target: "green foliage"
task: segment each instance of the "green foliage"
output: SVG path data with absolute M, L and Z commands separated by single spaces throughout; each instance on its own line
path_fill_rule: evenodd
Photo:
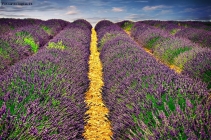
M 37 45 L 32 37 L 28 37 L 24 38 L 24 40 L 25 44 L 30 45 L 33 52 L 36 53 L 38 50 L 39 46 Z
M 43 80 L 41 85 L 38 85 L 38 83 L 33 84 L 29 83 L 25 80 L 24 80 L 17 76 L 8 84 L 7 89 L 10 93 L 16 93 L 23 97 L 27 94 L 25 94 L 26 90 L 28 93 L 26 97 L 21 101 L 20 100 L 19 102 L 17 97 L 13 97 L 6 101 L 6 109 L 10 111 L 11 115 L 16 116 L 13 124 L 15 129 L 10 132 L 9 137 L 11 139 L 13 139 L 19 137 L 23 140 L 23 137 L 29 139 L 34 139 L 32 135 L 28 134 L 28 132 L 27 132 L 33 124 L 29 121 L 30 119 L 30 115 L 27 119 L 26 122 L 23 127 L 19 127 L 18 123 L 21 123 L 21 115 L 26 115 L 27 110 L 25 105 L 31 102 L 29 101 L 33 101 L 37 99 L 40 99 L 40 106 L 44 106 L 50 101 L 52 101 L 52 108 L 57 107 L 61 104 L 59 100 L 55 100 L 54 97 L 49 96 L 48 94 L 50 90 L 51 89 L 56 85 L 55 82 L 57 81 L 52 82 L 47 85 L 46 84 Z M 60 72 L 61 71 L 57 71 L 58 67 L 58 66 L 51 63 L 52 62 L 46 63 L 41 62 L 43 61 L 40 61 L 29 64 L 36 67 L 39 66 L 39 70 L 30 71 L 25 71 L 26 73 L 27 78 L 29 78 L 34 79 L 35 75 L 38 76 L 38 79 L 47 76 L 51 76 L 53 75 L 55 79 Z M 49 116 L 42 116 L 42 120 L 37 118 L 35 119 L 37 126 L 38 131 L 41 132 L 44 127 L 47 128 L 50 126 L 48 124 Z M 2 97 L 7 93 L 3 93 L 1 88 L 0 90 L 0 96 Z M 0 128 L 0 132 L 6 126 L 3 124 Z M 3 100 L 0 100 L 0 109 L 3 104 Z M 26 66 L 23 65 L 23 69 L 21 70 L 26 70 Z M 4 115 L 2 119 L 5 119 L 6 116 Z M 41 87 L 39 89 L 34 87 L 39 87 L 37 86 Z
M 183 70 L 184 68 L 185 62 L 186 64 L 188 60 L 191 60 L 187 58 L 183 58 L 181 62 L 181 57 L 180 59 L 178 54 L 178 57 L 174 59 L 174 64 L 179 67 L 179 68 Z
M 166 93 L 161 95 L 161 100 L 159 100 L 151 94 L 150 93 L 146 94 L 146 102 L 151 103 L 151 104 L 154 109 L 154 111 L 147 110 L 146 108 L 145 108 L 140 104 L 141 111 L 139 115 L 132 114 L 131 118 L 132 117 L 134 121 L 137 125 L 136 127 L 131 129 L 134 134 L 137 134 L 137 132 L 141 132 L 144 136 L 151 135 L 151 129 L 149 128 L 155 128 L 160 126 L 161 125 L 165 125 L 159 117 L 158 117 L 160 112 L 163 112 L 167 118 L 173 113 L 176 113 L 176 104 L 178 104 L 183 112 L 184 111 L 186 110 L 186 98 L 188 98 L 187 95 L 183 94 L 180 94 L 180 88 L 176 97 L 173 97 L 169 96 L 167 92 Z M 184 130 L 183 126 L 174 129 L 180 130 L 179 131 L 178 136 L 174 137 L 174 139 L 176 138 L 183 139 L 187 139 L 187 137 L 185 133 L 184 134 Z M 191 104 L 193 105 L 193 113 L 196 109 L 196 104 L 194 103 L 198 101 L 195 101 L 191 100 Z M 146 125 L 145 129 L 139 128 L 141 120 Z M 195 117 L 195 115 L 194 113 L 189 116 L 190 117 Z M 173 129 L 170 125 L 169 127 L 168 125 L 169 129 Z M 168 97 L 168 98 L 166 97 L 167 95 Z M 159 105 L 158 103 L 159 101 Z
M 35 43 L 34 39 L 31 35 L 30 33 L 29 35 L 29 33 L 25 31 L 20 31 L 22 32 L 16 32 L 16 36 L 18 36 L 21 38 L 19 39 L 18 39 L 14 42 L 21 45 L 30 45 L 31 46 L 31 50 L 34 54 L 35 53 L 38 51 L 39 46 Z
M 14 26 L 10 26 L 10 27 L 13 31 L 15 29 Z
M 137 80 L 133 80 L 130 85 L 130 86 L 132 89 L 135 88 L 138 82 Z
M 171 48 L 167 49 L 161 57 L 166 63 L 173 64 L 174 62 L 174 58 L 175 58 L 180 54 L 186 51 L 188 51 L 192 49 L 191 47 L 186 46 L 182 48 L 173 49 Z
M 133 108 L 132 104 L 126 104 L 127 108 L 129 109 L 133 109 Z
M 178 31 L 178 29 L 173 29 L 169 32 L 173 35 L 176 34 Z
M 122 27 L 123 29 L 127 31 L 131 31 L 131 29 L 134 25 L 134 23 L 130 22 L 125 22 Z
M 211 70 L 209 70 L 205 71 L 202 75 L 202 80 L 208 84 L 207 88 L 210 89 L 211 87 Z
M 53 34 L 52 33 L 52 32 L 51 28 L 50 28 L 46 26 L 42 25 L 41 28 L 49 35 Z
M 16 32 L 16 34 L 14 35 L 24 37 L 31 35 L 29 33 L 25 31 L 20 31 L 22 32 Z
M 155 27 L 160 28 L 161 26 L 162 25 L 158 23 L 154 25 Z
M 58 42 L 57 43 L 51 42 L 48 43 L 48 47 L 46 48 L 51 49 L 58 49 L 63 50 L 67 48 L 66 46 L 62 44 L 62 40 Z
M 54 107 L 59 105 L 60 103 L 60 101 L 53 98 L 52 99 L 52 103 Z
M 0 39 L 0 56 L 6 59 L 10 57 L 9 53 L 10 53 L 12 49 L 7 42 L 4 41 Z
M 208 23 L 204 23 L 204 25 L 209 26 L 211 26 L 211 23 L 209 22 L 210 23 L 206 22 Z
M 100 41 L 99 44 L 98 51 L 102 51 L 101 50 L 105 43 L 111 39 L 116 38 L 114 37 L 123 36 L 120 34 L 114 34 L 106 33 Z
M 147 42 L 145 47 L 148 49 L 152 49 L 154 45 L 160 38 L 159 36 L 157 37 L 152 38 Z

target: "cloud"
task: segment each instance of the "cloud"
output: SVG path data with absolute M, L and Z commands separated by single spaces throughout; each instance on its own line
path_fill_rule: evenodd
M 72 18 L 67 20 L 71 22 L 72 22 L 78 19 L 82 18 L 88 21 L 89 23 L 90 21 L 90 23 L 93 27 L 100 21 L 105 19 L 106 20 L 110 20 L 110 18 L 108 17 L 90 17 L 86 18 L 82 17 L 76 17 L 78 18 Z
M 52 11 L 59 10 L 60 10 L 64 8 L 59 5 L 57 4 L 59 3 L 47 1 L 36 1 L 38 2 L 34 2 L 32 6 L 30 8 L 34 9 L 33 8 L 35 9 L 33 10 L 44 11 L 51 11 L 54 10 Z
M 113 7 L 112 10 L 114 12 L 120 12 L 125 11 L 121 8 Z
M 112 2 L 109 1 L 95 0 L 69 0 L 71 4 L 79 6 L 80 4 L 80 6 L 83 5 L 90 5 L 99 7 L 103 6 L 107 6 L 110 5 L 108 4 Z
M 130 15 L 126 17 L 126 19 L 134 21 L 146 20 L 153 17 L 149 16 L 151 15 L 141 14 L 130 14 Z
M 107 13 L 109 11 L 107 10 L 98 10 L 97 13 Z
M 30 17 L 28 15 L 24 14 L 8 14 L 0 13 L 0 16 L 5 17 L 15 18 L 20 17 Z
M 54 15 L 55 15 L 57 16 L 62 14 L 58 13 L 54 13 Z
M 147 11 L 151 11 L 165 8 L 172 8 L 172 6 L 158 5 L 156 6 L 146 6 L 142 8 L 142 10 Z
M 163 10 L 158 14 L 168 14 L 172 13 L 172 10 Z
M 68 15 L 74 15 L 79 13 L 79 12 L 76 7 L 77 6 L 69 6 L 70 10 L 65 14 Z
M 84 18 L 91 23 L 94 28 L 95 26 L 99 21 L 104 20 L 109 20 L 114 23 L 117 22 L 124 20 L 117 17 L 108 17 L 104 16 L 106 17 L 94 17 Z

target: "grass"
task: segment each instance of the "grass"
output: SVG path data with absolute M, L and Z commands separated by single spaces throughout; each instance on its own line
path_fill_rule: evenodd
M 161 100 L 160 105 L 157 104 L 158 100 L 158 99 L 153 96 L 155 95 L 150 94 L 150 93 L 146 95 L 146 101 L 152 103 L 152 108 L 156 109 L 155 111 L 147 110 L 141 106 L 140 108 L 142 108 L 142 112 L 137 116 L 134 114 L 132 114 L 133 121 L 137 124 L 135 128 L 132 129 L 135 135 L 139 132 L 146 136 L 150 134 L 151 134 L 151 128 L 155 128 L 159 126 L 160 125 L 164 125 L 162 121 L 158 116 L 159 113 L 163 112 L 167 118 L 174 112 L 176 111 L 176 107 L 175 104 L 178 104 L 183 112 L 184 111 L 186 110 L 186 95 L 180 94 L 180 90 L 178 90 L 178 93 L 176 98 L 174 98 L 170 96 L 166 93 L 161 96 Z M 184 139 L 184 140 L 188 138 L 184 132 L 184 129 L 182 125 L 179 129 L 178 127 L 177 130 L 179 130 L 179 133 L 177 137 L 174 137 L 174 139 L 178 138 L 180 139 Z M 145 129 L 140 128 L 140 121 L 144 121 L 142 122 L 146 125 Z M 191 100 L 192 105 L 194 106 L 193 110 L 196 110 L 195 101 L 193 101 Z M 188 117 L 194 117 L 195 114 L 192 114 L 192 115 Z M 166 100 L 166 96 L 169 96 L 168 100 Z M 170 125 L 169 128 L 170 129 L 171 129 Z
M 11 56 L 9 54 L 12 50 L 12 49 L 8 43 L 0 39 L 0 56 L 1 56 L 6 59 L 7 59 Z
M 173 29 L 169 32 L 173 35 L 174 35 L 180 30 L 176 29 Z
M 24 37 L 30 35 L 29 33 L 25 31 L 20 31 L 22 32 L 16 32 L 16 34 L 14 35 Z
M 10 26 L 10 27 L 13 31 L 15 28 L 14 26 Z
M 144 100 L 150 104 L 151 104 L 153 110 L 144 108 L 142 104 L 140 104 L 140 108 L 141 112 L 137 115 L 133 114 L 131 116 L 136 124 L 137 125 L 135 127 L 130 129 L 133 133 L 129 133 L 132 135 L 137 135 L 138 133 L 142 133 L 143 137 L 147 137 L 152 134 L 152 129 L 160 126 L 165 125 L 162 120 L 158 117 L 160 113 L 164 113 L 167 118 L 174 113 L 176 113 L 176 105 L 177 103 L 180 107 L 182 112 L 185 112 L 187 108 L 186 101 L 188 99 L 190 99 L 188 94 L 182 94 L 180 93 L 180 89 L 178 89 L 176 96 L 176 97 L 171 96 L 167 91 L 163 94 L 161 95 L 161 99 L 159 100 L 153 95 L 151 93 L 147 93 Z M 187 116 L 189 119 L 194 118 L 196 117 L 195 113 L 196 109 L 196 102 L 201 101 L 202 98 L 199 98 L 195 99 L 191 99 L 190 101 L 193 106 L 192 111 L 193 109 L 193 113 Z M 179 132 L 177 136 L 172 139 L 182 139 L 186 140 L 188 138 L 184 131 L 184 130 L 183 126 L 180 127 L 175 130 L 178 130 Z M 132 87 L 136 86 L 137 82 L 135 80 L 131 82 L 130 87 Z M 140 124 L 142 120 L 146 127 L 141 129 Z M 129 109 L 131 108 L 130 104 L 126 105 Z M 169 127 L 168 125 L 169 129 L 173 129 L 170 125 Z M 144 80 L 142 84 L 145 83 Z M 170 138 L 170 135 L 167 137 Z M 162 86 L 165 86 L 165 82 L 164 85 Z M 157 103 L 159 102 L 160 104 Z
M 39 46 L 37 45 L 32 37 L 26 37 L 28 38 L 24 38 L 25 45 L 26 44 L 31 46 L 31 49 L 35 54 L 38 50 Z
M 114 34 L 106 33 L 100 41 L 99 44 L 98 48 L 97 48 L 99 52 L 103 49 L 102 48 L 106 42 L 110 40 L 110 39 L 114 39 L 115 37 L 122 36 L 121 34 Z M 120 42 L 121 44 L 121 41 Z
M 62 40 L 58 42 L 57 43 L 51 42 L 48 43 L 48 47 L 46 48 L 50 49 L 54 49 L 52 48 L 56 49 L 63 50 L 67 48 L 66 46 L 62 44 Z
M 129 22 L 125 22 L 122 27 L 123 29 L 127 31 L 131 31 L 131 29 L 134 25 L 134 23 Z
M 19 102 L 17 97 L 13 97 L 6 101 L 6 105 L 7 111 L 10 110 L 11 115 L 16 116 L 14 121 L 10 122 L 14 125 L 13 127 L 14 129 L 8 133 L 10 139 L 16 138 L 20 136 L 20 138 L 25 139 L 26 136 L 28 140 L 29 139 L 32 139 L 32 135 L 27 134 L 27 132 L 33 124 L 29 121 L 31 117 L 29 116 L 26 121 L 26 122 L 23 127 L 19 128 L 19 124 L 22 123 L 21 118 L 22 115 L 26 116 L 26 114 L 27 110 L 25 106 L 32 101 L 39 99 L 40 101 L 40 106 L 44 106 L 48 103 L 46 102 L 52 101 L 52 108 L 56 108 L 60 105 L 60 101 L 55 99 L 55 98 L 48 95 L 49 91 L 55 86 L 55 83 L 51 83 L 47 86 L 43 80 L 42 84 L 39 89 L 34 88 L 39 85 L 33 84 L 31 82 L 31 84 L 17 76 L 10 83 L 7 87 L 7 91 L 12 92 L 10 93 L 15 92 L 19 94 L 20 96 L 24 96 L 23 92 L 28 91 L 29 94 L 21 101 L 20 100 Z M 35 65 L 39 65 L 40 66 L 40 70 L 31 72 L 25 76 L 34 80 L 35 72 L 38 77 L 52 76 L 54 73 L 54 77 L 55 79 L 58 73 L 57 71 L 58 67 L 58 66 L 53 64 L 49 62 L 44 64 L 43 62 L 39 61 L 40 62 L 35 62 Z M 48 122 L 48 116 L 42 116 L 41 120 L 36 119 L 37 124 L 39 128 L 38 127 L 39 133 L 43 128 L 44 125 L 47 129 L 46 125 Z M 5 129 L 5 124 L 4 124 L 0 126 L 0 132 Z M 2 98 L 5 94 L 5 92 L 4 94 L 1 88 L 0 90 L 0 95 Z M 1 99 L 0 102 L 0 108 L 3 104 L 3 102 Z M 3 115 L 2 120 L 6 119 L 6 115 Z M 41 94 L 36 94 L 39 93 Z
M 30 45 L 31 46 L 31 50 L 34 54 L 35 53 L 38 51 L 39 46 L 35 43 L 34 39 L 31 35 L 31 34 L 25 31 L 20 31 L 22 32 L 18 32 L 17 31 L 16 36 L 20 36 L 21 38 L 21 40 L 17 39 L 16 42 L 17 44 L 26 45 Z
M 161 57 L 161 59 L 163 59 L 166 63 L 171 64 L 175 63 L 174 62 L 174 58 L 175 58 L 180 54 L 186 51 L 188 51 L 192 49 L 193 48 L 191 48 L 187 46 L 186 46 L 182 48 L 172 49 L 171 48 L 167 49 Z
M 42 25 L 41 28 L 49 35 L 53 34 L 52 33 L 52 32 L 51 28 L 50 28 L 46 26 Z
M 150 49 L 151 50 L 156 42 L 160 39 L 159 35 L 158 37 L 151 38 L 146 44 L 145 48 Z
M 209 90 L 211 87 L 211 70 L 209 70 L 205 71 L 202 75 L 202 80 L 208 84 L 207 87 Z

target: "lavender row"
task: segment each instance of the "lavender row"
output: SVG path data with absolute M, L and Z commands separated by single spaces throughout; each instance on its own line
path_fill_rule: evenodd
M 185 60 L 186 62 L 188 56 L 189 57 L 193 57 L 193 59 L 188 61 L 184 64 L 184 71 L 183 69 L 182 74 L 186 74 L 197 79 L 199 79 L 206 83 L 207 83 L 207 88 L 210 89 L 211 89 L 211 50 L 201 49 L 199 52 L 201 53 L 194 53 L 197 51 L 194 47 L 194 50 L 182 55 L 178 56 L 177 61 L 182 62 L 181 60 L 182 58 L 184 62 Z M 188 58 L 189 59 L 191 58 Z
M 1 18 L 0 21 L 0 26 L 1 24 L 0 31 L 1 31 L 0 34 L 3 35 L 7 34 L 11 32 L 16 29 L 27 26 L 32 25 L 39 25 L 43 27 L 43 28 L 47 30 L 52 28 L 53 27 L 52 31 L 50 31 L 52 34 L 56 32 L 57 31 L 59 31 L 59 29 L 55 29 L 56 26 L 54 25 L 57 25 L 57 28 L 63 28 L 68 24 L 70 23 L 68 22 L 63 20 L 57 19 L 52 19 L 45 21 L 38 19 L 9 19 Z
M 153 26 L 160 28 L 165 29 L 167 28 L 168 30 L 168 26 L 171 26 L 176 28 L 177 29 L 192 28 L 201 29 L 205 31 L 211 31 L 210 22 L 206 22 L 194 21 L 167 21 L 151 20 L 147 20 L 145 21 L 140 21 L 140 22 Z
M 3 76 L 0 77 L 0 126 L 0 139 L 65 139 L 69 140 L 78 139 L 83 139 L 82 134 L 84 131 L 84 124 L 85 126 L 84 118 L 89 118 L 84 114 L 87 111 L 84 94 L 88 88 L 89 84 L 89 80 L 87 75 L 88 71 L 88 64 L 89 48 L 91 32 L 89 28 L 84 28 L 77 25 L 78 24 L 88 24 L 84 21 L 78 20 L 71 24 L 62 31 L 53 39 L 40 51 L 27 59 L 21 61 L 12 66 L 9 72 Z
M 0 45 L 1 43 L 0 52 L 0 57 L 2 61 L 0 63 L 0 74 L 2 74 L 6 72 L 10 66 L 22 59 L 26 58 L 31 55 L 35 53 L 41 48 L 52 38 L 67 25 L 66 21 L 54 20 L 50 20 L 43 22 L 39 22 L 39 24 L 28 25 L 23 27 L 17 28 L 7 34 L 4 34 L 0 36 Z
M 122 30 L 120 28 L 109 21 L 105 20 L 101 21 L 101 24 L 97 24 L 95 28 L 98 33 L 98 51 L 101 51 L 102 47 L 103 46 L 105 42 L 109 41 L 111 39 L 118 37 L 127 37 L 128 35 Z
M 57 34 L 66 27 L 69 23 L 69 22 L 59 19 L 52 19 L 45 21 L 39 24 L 39 25 L 48 35 L 52 37 L 56 35 Z
M 206 22 L 194 21 L 188 21 L 184 22 L 178 21 L 174 23 L 178 24 L 177 25 L 186 27 L 187 28 L 191 28 L 202 29 L 207 31 L 211 31 L 211 23 L 210 22 Z
M 104 43 L 100 56 L 103 66 L 103 74 L 104 84 L 102 93 L 105 104 L 109 110 L 109 114 L 108 116 L 111 122 L 113 133 L 112 139 L 129 139 L 133 140 L 146 139 L 209 139 L 211 135 L 210 124 L 211 126 L 211 106 L 208 101 L 209 94 L 204 83 L 189 78 L 185 76 L 178 75 L 167 67 L 159 63 L 132 40 L 128 37 L 117 37 Z M 104 35 L 112 27 L 114 27 L 110 21 L 100 21 L 95 27 L 102 27 L 105 32 Z M 103 22 L 110 22 L 110 26 L 103 28 Z M 101 31 L 99 28 L 97 33 Z
M 208 88 L 210 88 L 211 80 L 211 76 L 209 71 L 211 70 L 211 50 L 208 48 L 202 48 L 196 44 L 186 39 L 173 36 L 162 30 L 139 22 L 134 25 L 134 26 L 131 31 L 131 36 L 141 45 L 148 49 L 150 49 L 153 54 L 158 58 L 167 64 L 171 65 L 175 65 L 181 69 L 183 74 L 188 74 L 190 77 L 199 78 L 208 84 Z M 196 64 L 200 64 L 196 66 Z
M 133 27 L 135 22 L 128 20 L 123 20 L 123 21 L 115 23 L 117 25 L 126 31 L 130 31 L 132 27 Z
M 179 31 L 174 35 L 177 37 L 186 38 L 198 44 L 202 47 L 204 47 L 211 48 L 211 31 L 207 31 L 200 29 L 190 28 L 187 28 L 183 29 Z
M 174 34 L 180 30 L 186 28 L 183 26 L 179 26 L 176 21 L 161 21 L 151 20 L 148 20 L 144 21 L 140 21 L 136 22 L 136 23 L 140 22 L 138 23 L 143 23 L 149 25 L 162 29 L 172 34 Z
M 6 34 L 11 31 L 18 28 L 30 25 L 41 24 L 39 23 L 43 22 L 42 20 L 38 19 L 20 19 L 4 18 L 0 18 L 0 35 L 5 34 Z
M 169 21 L 140 21 L 135 23 L 144 23 L 152 26 L 157 27 L 166 31 L 167 31 L 172 34 L 178 37 L 185 38 L 191 40 L 193 42 L 198 44 L 199 46 L 204 47 L 211 48 L 211 33 L 210 31 L 202 30 L 204 29 L 195 28 L 192 26 L 182 26 L 178 23 L 179 24 L 175 24 L 175 22 Z M 202 22 L 201 24 L 203 24 Z

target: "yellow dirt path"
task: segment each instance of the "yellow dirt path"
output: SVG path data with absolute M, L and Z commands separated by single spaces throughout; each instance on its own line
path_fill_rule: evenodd
M 97 36 L 96 32 L 93 28 L 92 31 L 90 48 L 91 54 L 89 58 L 89 71 L 88 76 L 90 80 L 90 84 L 89 89 L 86 93 L 85 101 L 90 109 L 85 113 L 88 114 L 90 118 L 88 120 L 84 120 L 88 123 L 85 126 L 85 131 L 83 134 L 84 138 L 88 140 L 111 140 L 112 132 L 110 123 L 106 116 L 107 116 L 109 111 L 105 106 L 103 103 L 102 98 L 101 91 L 102 93 L 102 86 L 104 85 L 103 81 L 102 64 L 99 57 L 99 53 L 97 50 Z

